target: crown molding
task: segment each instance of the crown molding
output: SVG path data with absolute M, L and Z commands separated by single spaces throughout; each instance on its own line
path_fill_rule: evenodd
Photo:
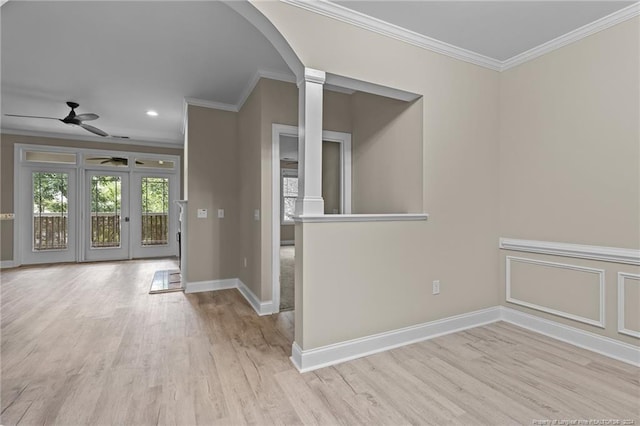
M 82 136 L 70 134 L 53 132 L 46 132 L 27 130 L 4 128 L 0 129 L 0 133 L 8 135 L 25 136 L 48 138 L 67 140 L 77 140 L 89 142 L 96 142 L 108 144 L 114 144 L 134 146 L 145 146 L 176 149 L 183 149 L 183 143 L 172 140 L 147 140 L 125 139 L 111 139 L 107 137 L 89 136 Z
M 640 2 L 637 2 L 599 19 L 583 26 L 513 57 L 502 62 L 500 71 L 504 71 L 536 58 L 550 52 L 572 43 L 576 42 L 593 34 L 640 15 Z
M 640 1 L 630 5 L 611 14 L 513 57 L 503 61 L 488 57 L 432 38 L 364 14 L 326 0 L 307 1 L 303 0 L 279 0 L 287 4 L 331 18 L 386 36 L 438 53 L 499 72 L 507 70 L 528 61 L 572 43 L 634 17 L 640 15 Z
M 191 106 L 195 106 L 207 108 L 216 109 L 233 112 L 238 112 L 237 105 L 219 102 L 201 99 L 189 97 L 185 97 L 184 100 L 185 104 Z
M 347 8 L 343 6 L 324 0 L 307 1 L 301 0 L 281 0 L 282 2 L 331 18 L 363 28 L 373 32 L 399 40 L 419 47 L 457 59 L 497 71 L 501 69 L 501 61 L 437 40 L 384 21 Z

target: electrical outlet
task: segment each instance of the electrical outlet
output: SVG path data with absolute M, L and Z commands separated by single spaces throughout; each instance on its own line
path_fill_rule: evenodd
M 246 268 L 247 266 L 247 260 L 246 256 L 243 260 L 243 267 Z
M 440 292 L 440 281 L 438 280 L 434 280 L 432 286 L 432 294 L 435 295 L 439 294 Z
M 224 218 L 224 209 L 218 209 L 218 218 Z
M 260 211 L 259 209 L 255 209 L 254 212 L 254 219 L 255 221 L 259 221 L 260 219 Z
M 197 209 L 197 218 L 206 218 L 208 217 L 208 213 L 207 209 Z

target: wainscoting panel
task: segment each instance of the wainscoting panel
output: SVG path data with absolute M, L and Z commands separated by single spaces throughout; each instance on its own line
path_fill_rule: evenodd
M 618 277 L 618 332 L 633 337 L 640 338 L 640 275 L 622 272 L 618 272 Z
M 561 263 L 511 256 L 506 256 L 506 301 L 515 304 L 602 328 L 605 328 L 605 271 L 600 269 Z

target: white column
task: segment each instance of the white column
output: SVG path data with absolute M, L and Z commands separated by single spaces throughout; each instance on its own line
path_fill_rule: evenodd
M 323 119 L 322 113 L 323 107 L 323 87 L 325 80 L 325 72 L 305 67 L 304 74 L 304 80 L 298 84 L 299 92 L 299 118 L 298 122 L 299 132 L 299 150 L 298 154 L 299 170 L 299 191 L 296 203 L 296 216 L 324 215 L 324 201 L 322 197 L 322 141 Z

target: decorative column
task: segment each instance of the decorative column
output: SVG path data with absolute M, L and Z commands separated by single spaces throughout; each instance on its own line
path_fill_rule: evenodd
M 299 93 L 299 118 L 298 122 L 299 132 L 299 149 L 298 153 L 299 171 L 298 176 L 299 188 L 298 197 L 296 201 L 296 216 L 324 215 L 324 201 L 322 197 L 322 158 L 323 102 L 323 86 L 325 82 L 325 72 L 305 67 L 304 74 L 304 80 L 298 83 Z

